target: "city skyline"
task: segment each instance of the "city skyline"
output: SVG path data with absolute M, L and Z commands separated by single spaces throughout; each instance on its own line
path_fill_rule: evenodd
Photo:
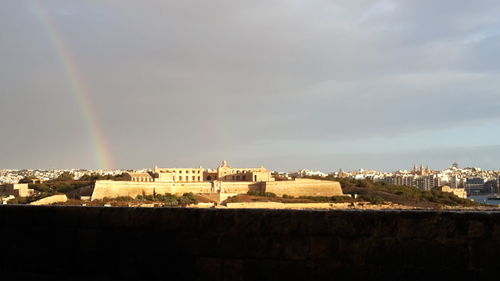
M 2 133 L 0 168 L 110 168 L 135 169 L 152 166 L 212 166 L 224 157 L 239 166 L 266 165 L 269 169 L 286 171 L 304 168 L 331 171 L 341 168 L 348 170 L 363 168 L 389 171 L 422 163 L 441 170 L 453 163 L 500 170 L 500 86 L 497 52 L 500 42 L 499 23 L 500 4 L 489 1 L 349 1 L 255 1 L 247 4 L 213 0 L 209 3 L 160 1 L 50 1 L 4 1 L 0 3 L 0 62 L 0 126 Z

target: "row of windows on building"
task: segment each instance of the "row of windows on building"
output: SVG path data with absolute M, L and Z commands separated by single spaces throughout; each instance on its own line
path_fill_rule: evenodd
M 201 171 L 199 170 L 162 170 L 159 172 L 166 173 L 176 173 L 180 174 L 185 172 L 186 173 L 201 174 Z
M 201 181 L 201 176 L 177 176 L 177 180 L 180 181 Z M 131 179 L 133 180 L 131 181 L 142 182 L 152 182 L 155 180 L 151 177 L 135 177 Z M 245 175 L 232 175 L 230 179 L 234 181 L 245 181 L 247 180 L 247 176 Z M 211 181 L 209 180 L 214 180 L 217 178 L 212 178 L 211 176 L 207 176 L 206 180 Z M 258 176 L 254 176 L 254 181 L 256 181 Z M 229 177 L 228 175 L 226 178 Z M 252 177 L 248 178 L 251 179 L 251 178 Z
M 201 181 L 201 176 L 178 176 L 178 180 L 181 181 L 191 181 L 189 180 L 194 181 Z
M 199 176 L 178 176 L 177 179 L 179 181 L 201 181 L 201 177 Z M 243 175 L 241 176 L 237 175 L 233 175 L 232 177 L 231 175 L 231 180 L 236 181 L 240 181 L 238 180 L 245 181 L 247 180 L 247 176 Z M 211 181 L 209 180 L 214 180 L 217 178 L 212 178 L 212 176 L 207 176 L 206 180 Z M 257 180 L 257 176 L 256 175 L 254 180 Z M 252 177 L 248 178 L 251 179 L 251 178 Z
M 153 178 L 149 177 L 136 177 L 132 178 L 132 181 L 141 182 L 153 182 L 154 180 Z

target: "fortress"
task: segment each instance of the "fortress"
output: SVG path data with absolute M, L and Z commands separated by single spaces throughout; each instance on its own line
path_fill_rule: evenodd
M 293 196 L 336 196 L 343 195 L 339 182 L 308 179 L 298 179 L 281 181 L 274 178 L 269 170 L 263 167 L 257 168 L 233 168 L 224 160 L 216 170 L 200 168 L 161 168 L 155 167 L 152 171 L 140 173 L 127 173 L 125 181 L 97 181 L 91 199 L 95 200 L 128 196 L 134 198 L 139 195 L 166 194 L 168 193 L 178 195 L 191 192 L 197 194 L 218 195 L 245 194 L 250 191 L 274 193 L 278 196 L 288 195 Z

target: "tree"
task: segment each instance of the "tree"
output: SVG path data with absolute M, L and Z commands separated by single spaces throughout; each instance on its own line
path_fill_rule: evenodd
M 68 172 L 64 172 L 55 179 L 57 181 L 73 181 L 74 179 L 74 175 Z
M 37 178 L 33 176 L 26 176 L 20 180 L 19 183 L 32 183 L 33 181 L 33 179 Z

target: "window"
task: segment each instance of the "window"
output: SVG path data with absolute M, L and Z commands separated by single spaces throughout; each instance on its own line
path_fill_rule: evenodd
M 201 179 L 200 175 L 199 177 L 198 175 L 198 181 L 202 180 Z
M 192 176 L 192 180 L 194 181 L 195 180 L 195 176 Z
M 179 176 L 179 180 L 181 180 L 182 182 L 183 177 L 181 176 Z

